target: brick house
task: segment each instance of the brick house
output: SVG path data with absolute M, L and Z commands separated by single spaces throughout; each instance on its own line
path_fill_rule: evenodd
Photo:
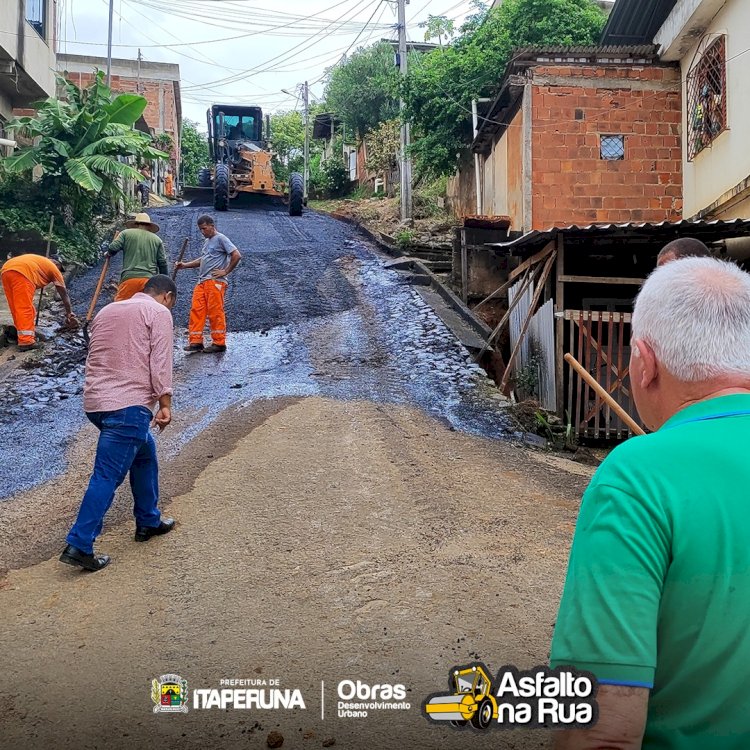
M 180 138 L 182 114 L 180 92 L 180 70 L 178 64 L 134 60 L 112 59 L 111 87 L 115 93 L 139 93 L 145 97 L 148 103 L 138 127 L 156 135 L 167 132 L 172 138 L 171 165 L 174 176 L 180 175 Z M 107 62 L 105 58 L 60 53 L 57 57 L 58 70 L 80 88 L 91 84 L 97 70 L 106 70 Z M 162 192 L 163 173 L 155 173 L 157 192 Z
M 638 47 L 572 48 L 531 48 L 517 51 L 507 70 L 499 93 L 481 113 L 472 148 L 481 178 L 476 182 L 474 167 L 468 160 L 452 183 L 450 197 L 457 215 L 479 214 L 510 216 L 510 232 L 524 232 L 551 227 L 600 222 L 659 221 L 681 218 L 682 202 L 681 119 L 680 67 L 658 61 L 655 47 L 646 45 Z M 469 184 L 479 185 L 479 201 Z

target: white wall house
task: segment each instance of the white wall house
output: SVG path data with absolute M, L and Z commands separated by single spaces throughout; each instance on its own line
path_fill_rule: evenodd
M 12 116 L 13 109 L 26 107 L 35 101 L 55 94 L 56 0 L 0 0 L 0 125 Z
M 678 0 L 653 39 L 659 47 L 662 60 L 680 62 L 683 91 L 683 145 L 684 217 L 719 219 L 750 218 L 750 152 L 747 135 L 750 115 L 750 4 L 747 0 Z

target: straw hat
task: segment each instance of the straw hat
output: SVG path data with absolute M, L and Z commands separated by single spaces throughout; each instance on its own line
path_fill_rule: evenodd
M 154 233 L 159 233 L 159 225 L 152 222 L 148 214 L 144 212 L 135 214 L 133 219 L 126 221 L 125 226 L 128 228 L 144 228 Z

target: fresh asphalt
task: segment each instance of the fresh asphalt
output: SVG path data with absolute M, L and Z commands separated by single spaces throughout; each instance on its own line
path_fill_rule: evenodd
M 302 217 L 290 217 L 282 204 L 256 203 L 218 214 L 204 207 L 180 206 L 149 211 L 153 220 L 159 224 L 170 262 L 176 259 L 184 238 L 190 239 L 185 260 L 199 256 L 202 240 L 195 221 L 207 211 L 243 254 L 243 261 L 230 278 L 227 294 L 228 351 L 223 355 L 183 354 L 191 292 L 198 271 L 185 269 L 177 274 L 178 300 L 174 313 L 176 330 L 175 409 L 188 410 L 196 416 L 185 429 L 165 440 L 164 449 L 173 454 L 211 424 L 225 408 L 270 398 L 316 396 L 416 406 L 458 430 L 499 439 L 508 435 L 501 401 L 485 375 L 404 277 L 382 267 L 389 259 L 350 226 L 308 209 Z M 80 334 L 65 334 L 48 343 L 41 357 L 30 357 L 5 380 L 0 396 L 0 499 L 12 500 L 14 494 L 55 478 L 67 469 L 67 447 L 84 423 L 82 389 L 85 346 Z M 84 317 L 102 268 L 96 267 L 76 276 L 69 286 L 77 315 Z M 119 258 L 114 258 L 98 307 L 112 301 L 119 274 Z

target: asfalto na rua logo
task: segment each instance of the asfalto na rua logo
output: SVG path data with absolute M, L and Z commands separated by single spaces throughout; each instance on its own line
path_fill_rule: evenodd
M 152 681 L 151 697 L 154 704 L 153 713 L 188 713 L 188 692 L 187 681 L 176 674 L 166 674 Z
M 598 685 L 593 674 L 576 670 L 572 667 L 558 667 L 552 670 L 543 665 L 523 672 L 511 665 L 502 667 L 493 681 L 485 664 L 474 663 L 452 669 L 449 676 L 449 692 L 430 695 L 422 706 L 428 719 L 437 722 L 446 722 L 457 729 L 468 726 L 478 730 L 486 730 L 492 725 L 504 728 L 579 728 L 592 726 L 598 720 L 598 705 L 595 699 Z

